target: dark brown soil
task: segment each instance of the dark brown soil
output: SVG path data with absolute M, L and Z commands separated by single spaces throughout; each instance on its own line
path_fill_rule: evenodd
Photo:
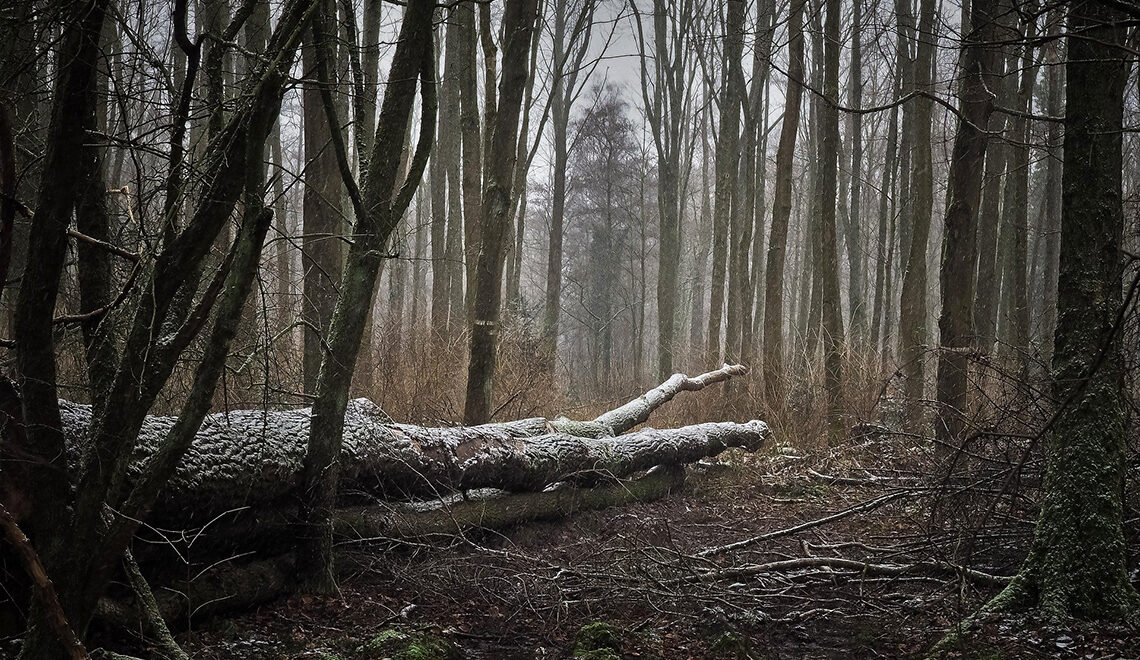
M 764 456 L 730 458 L 727 464 L 692 469 L 686 491 L 655 503 L 580 514 L 569 520 L 391 549 L 342 547 L 344 577 L 340 598 L 292 597 L 237 618 L 200 623 L 178 635 L 194 658 L 366 658 L 365 642 L 386 629 L 429 633 L 452 640 L 467 658 L 571 658 L 578 629 L 594 622 L 607 622 L 622 631 L 621 658 L 918 658 L 995 593 L 997 587 L 961 580 L 952 569 L 892 575 L 822 566 L 723 577 L 700 574 L 794 558 L 840 557 L 896 567 L 939 561 L 961 563 L 993 575 L 1011 575 L 1029 541 L 1031 516 L 975 498 L 933 497 L 919 485 L 925 454 L 892 441 L 871 439 L 841 451 L 806 457 L 777 449 Z M 1009 617 L 981 623 L 979 630 L 942 657 L 986 659 L 1017 658 L 1140 658 L 1140 634 L 1128 627 L 1060 625 Z M 702 559 L 698 552 L 813 520 L 902 488 L 909 493 L 878 508 L 768 542 Z M 845 475 L 847 483 L 832 482 L 819 475 Z

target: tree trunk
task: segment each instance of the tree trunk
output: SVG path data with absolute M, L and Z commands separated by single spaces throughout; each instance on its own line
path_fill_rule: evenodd
M 510 226 L 509 215 L 513 173 L 517 154 L 518 128 L 528 70 L 531 36 L 537 16 L 536 0 L 509 0 L 503 17 L 504 55 L 499 104 L 493 126 L 488 126 L 491 136 L 481 210 L 481 244 L 476 272 L 473 316 L 471 322 L 470 356 L 464 416 L 468 424 L 484 423 L 490 419 L 492 412 L 491 403 L 501 311 L 503 266 L 505 242 Z
M 992 46 L 996 32 L 997 1 L 980 0 L 972 6 L 969 31 L 962 47 L 958 96 L 960 100 L 961 115 L 955 137 L 949 176 L 948 202 L 940 276 L 942 307 L 939 319 L 940 335 L 937 372 L 938 419 L 935 430 L 942 449 L 954 446 L 961 440 L 966 418 L 969 353 L 974 334 L 972 325 L 976 267 L 976 232 L 987 138 L 982 128 L 987 126 L 994 105 L 991 91 L 998 80 L 995 72 L 998 52 Z
M 298 531 L 298 571 L 307 588 L 323 594 L 335 590 L 332 566 L 331 515 L 338 485 L 342 436 L 350 384 L 354 372 L 384 248 L 411 201 L 427 161 L 428 146 L 434 138 L 435 98 L 434 50 L 432 44 L 432 6 L 414 3 L 406 10 L 392 63 L 366 176 L 359 189 L 353 179 L 345 145 L 339 133 L 332 134 L 340 174 L 351 193 L 356 215 L 353 238 L 340 284 L 320 371 L 304 457 L 300 519 L 303 525 Z M 423 102 L 419 142 L 409 171 L 405 176 L 403 165 L 405 142 L 413 108 L 417 79 L 422 79 L 421 92 Z M 318 42 L 317 57 L 319 80 L 326 80 L 332 63 L 331 50 Z M 337 125 L 336 104 L 327 87 L 322 95 L 329 124 Z M 315 17 L 313 31 L 320 39 L 328 37 L 328 15 Z
M 852 346 L 862 349 L 866 336 L 866 319 L 867 307 L 866 300 L 865 267 L 866 260 L 862 235 L 862 217 L 861 213 L 863 165 L 862 113 L 856 111 L 850 115 L 851 162 L 849 214 L 846 225 L 847 252 L 849 261 L 848 297 L 850 309 L 850 331 Z M 862 58 L 862 0 L 853 0 L 851 31 L 852 46 L 848 90 L 849 105 L 858 111 L 862 106 L 863 69 Z
M 806 0 L 792 0 L 788 27 L 791 37 L 789 44 L 789 63 L 785 105 L 776 162 L 776 177 L 774 186 L 772 220 L 765 271 L 764 350 L 764 379 L 768 396 L 774 400 L 783 389 L 782 382 L 783 375 L 784 273 L 788 242 L 788 228 L 792 207 L 792 180 L 796 141 L 799 127 L 804 65 L 803 13 Z
M 894 225 L 892 193 L 898 177 L 898 106 L 894 105 L 889 112 L 887 139 L 880 182 L 878 213 L 878 232 L 874 294 L 870 333 L 870 348 L 884 356 L 890 352 L 889 327 L 888 315 L 891 310 L 890 299 L 891 261 L 893 257 L 893 231 L 887 230 Z M 901 93 L 902 76 L 900 68 L 896 66 L 893 84 L 893 95 L 896 99 Z
M 1122 526 L 1126 407 L 1118 322 L 1122 304 L 1122 261 L 1120 250 L 1124 220 L 1121 200 L 1123 99 L 1128 72 L 1123 16 L 1103 3 L 1078 1 L 1070 9 L 1066 75 L 1068 87 L 1064 137 L 1064 169 L 1057 326 L 1053 364 L 1054 385 L 1061 408 L 1049 437 L 1043 499 L 1031 550 L 1016 579 L 987 606 L 987 610 L 1035 608 L 1050 618 L 1074 617 L 1097 620 L 1129 620 L 1140 607 L 1140 597 L 1129 582 Z
M 303 83 L 302 99 L 304 108 L 304 187 L 302 217 L 302 254 L 303 289 L 301 319 L 304 323 L 303 374 L 304 392 L 311 394 L 315 391 L 323 353 L 322 344 L 326 340 L 336 298 L 336 284 L 340 278 L 344 253 L 342 239 L 345 227 L 345 216 L 341 204 L 343 189 L 331 140 L 332 131 L 324 112 L 320 90 L 314 82 Z M 307 82 L 315 80 L 316 46 L 308 30 L 302 52 L 302 64 Z M 335 14 L 335 9 L 328 0 L 318 0 L 328 10 Z
M 464 307 L 465 313 L 455 318 L 466 318 L 473 313 L 474 296 L 476 291 L 475 278 L 477 263 L 481 250 L 481 239 L 484 210 L 481 206 L 484 185 L 483 158 L 491 159 L 491 153 L 484 154 L 483 130 L 490 133 L 493 128 L 489 125 L 482 129 L 480 124 L 477 57 L 476 42 L 478 37 L 475 18 L 475 4 L 473 0 L 460 2 L 455 9 L 455 19 L 459 32 L 458 40 L 460 57 L 457 63 L 460 111 L 462 194 L 464 250 L 463 257 L 466 281 Z
M 744 366 L 729 366 L 691 378 L 679 373 L 637 398 L 590 421 L 534 418 L 472 427 L 431 428 L 393 423 L 372 401 L 357 398 L 346 405 L 338 462 L 340 478 L 333 502 L 369 501 L 375 496 L 390 498 L 431 496 L 460 489 L 493 488 L 516 491 L 539 491 L 548 484 L 569 479 L 590 480 L 609 473 L 622 477 L 658 464 L 682 464 L 738 446 L 756 448 L 770 433 L 762 422 L 701 424 L 677 429 L 630 431 L 682 391 L 696 391 L 746 373 Z M 206 415 L 153 510 L 150 518 L 156 524 L 189 528 L 236 508 L 281 509 L 306 492 L 306 442 L 323 421 L 316 418 L 318 410 L 309 408 L 283 411 L 240 410 Z M 177 417 L 147 416 L 132 457 L 131 476 L 138 475 L 179 421 Z M 92 413 L 91 405 L 61 401 L 62 430 L 67 441 L 65 455 L 74 456 L 84 443 Z
M 985 174 L 977 228 L 977 263 L 976 300 L 974 312 L 974 323 L 979 353 L 989 355 L 997 338 L 997 317 L 1001 286 L 998 256 L 1001 196 L 1002 184 L 1005 174 L 1007 146 L 1001 138 L 989 140 L 985 156 Z M 1007 120 L 1005 116 L 994 113 L 991 117 L 988 128 L 995 135 L 1003 135 Z M 1016 61 L 1013 48 L 998 74 L 1010 75 Z M 1005 93 L 1007 86 L 1004 82 L 999 85 L 1003 102 L 1011 102 Z
M 739 155 L 740 92 L 738 82 L 742 75 L 738 77 L 743 45 L 743 21 L 745 8 L 743 0 L 728 0 L 725 4 L 725 21 L 726 31 L 723 48 L 718 130 L 715 155 L 715 193 L 713 209 L 713 246 L 711 284 L 706 362 L 719 363 L 722 351 L 721 336 L 725 318 L 725 293 L 729 243 L 733 229 L 740 221 L 733 221 L 737 199 L 737 186 Z M 731 323 L 735 322 L 738 309 L 730 305 Z M 726 341 L 724 348 L 731 350 L 730 341 Z
M 1052 359 L 1055 332 L 1057 321 L 1057 296 L 1059 257 L 1061 233 L 1062 173 L 1062 154 L 1060 150 L 1062 135 L 1062 124 L 1058 122 L 1049 122 L 1046 131 L 1047 148 L 1045 218 L 1045 245 L 1042 268 L 1043 289 L 1041 330 L 1042 342 L 1042 357 L 1048 363 Z M 1046 45 L 1046 53 L 1050 63 L 1046 79 L 1048 84 L 1046 111 L 1052 117 L 1064 116 L 1064 69 L 1061 64 L 1062 58 L 1060 42 L 1052 42 Z M 1052 18 L 1050 27 L 1062 28 L 1064 13 L 1058 10 Z
M 912 144 L 914 148 L 913 168 L 910 173 L 913 198 L 911 206 L 910 243 L 901 245 L 906 257 L 901 292 L 899 330 L 899 360 L 904 379 L 904 391 L 909 403 L 907 418 L 910 430 L 922 427 L 922 410 L 916 403 L 923 399 L 925 379 L 925 352 L 928 339 L 926 298 L 927 294 L 927 250 L 933 210 L 933 167 L 931 137 L 933 114 L 933 101 L 926 96 L 913 100 Z M 932 92 L 931 84 L 937 35 L 934 31 L 937 5 L 934 0 L 922 0 L 918 32 L 918 53 L 913 75 L 915 91 Z
M 821 235 L 821 250 L 820 279 L 825 358 L 825 379 L 828 401 L 829 436 L 833 442 L 839 440 L 845 432 L 842 421 L 843 406 L 842 395 L 842 368 L 845 342 L 840 293 L 838 252 L 836 222 L 836 181 L 838 168 L 839 120 L 837 104 L 839 97 L 840 14 L 841 0 L 826 0 L 824 67 L 824 92 L 828 99 L 821 103 L 821 133 L 819 159 L 818 200 Z

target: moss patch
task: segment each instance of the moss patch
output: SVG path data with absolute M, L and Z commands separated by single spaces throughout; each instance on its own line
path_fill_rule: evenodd
M 458 660 L 462 657 L 457 646 L 449 640 L 428 634 L 410 634 L 388 628 L 372 638 L 356 650 L 361 658 L 391 658 L 395 660 Z
M 572 657 L 579 660 L 620 660 L 622 637 L 621 631 L 612 625 L 602 622 L 595 622 L 583 626 L 577 633 L 572 653 Z
M 709 647 L 709 658 L 728 658 L 742 660 L 750 657 L 749 653 L 751 644 L 747 638 L 731 632 L 725 632 L 716 638 Z

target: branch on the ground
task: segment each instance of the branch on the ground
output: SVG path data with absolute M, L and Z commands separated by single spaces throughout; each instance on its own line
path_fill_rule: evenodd
M 872 510 L 910 493 L 906 490 L 890 493 L 862 502 L 830 515 L 783 529 L 770 532 L 729 544 L 708 548 L 696 554 L 697 557 L 705 558 L 730 552 L 771 540 L 791 535 L 845 518 L 858 513 Z
M 845 570 L 858 574 L 886 576 L 928 575 L 958 577 L 984 586 L 995 587 L 1005 586 L 1013 578 L 991 574 L 947 562 L 929 561 L 901 564 L 880 564 L 838 557 L 804 557 L 707 571 L 675 579 L 666 584 L 673 585 L 699 581 L 737 579 L 768 573 L 799 570 L 811 568 L 825 568 Z

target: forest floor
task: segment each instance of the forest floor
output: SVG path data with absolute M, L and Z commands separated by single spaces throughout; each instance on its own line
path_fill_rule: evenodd
M 733 454 L 720 463 L 691 467 L 685 490 L 657 502 L 582 513 L 562 522 L 525 525 L 503 533 L 451 538 L 396 548 L 341 547 L 344 576 L 340 598 L 291 597 L 236 618 L 210 620 L 177 635 L 192 657 L 204 660 L 238 658 L 322 658 L 326 660 L 387 657 L 384 641 L 399 637 L 441 640 L 459 654 L 394 657 L 531 658 L 917 658 L 1001 588 L 983 576 L 965 579 L 949 560 L 952 556 L 989 575 L 1012 575 L 1031 537 L 1030 515 L 976 516 L 988 503 L 937 495 L 916 476 L 929 458 L 922 449 L 904 447 L 897 438 L 867 437 L 842 449 L 805 456 L 780 446 L 758 455 Z M 1140 634 L 1124 627 L 1063 625 L 1006 617 L 982 622 L 979 632 L 940 657 L 997 660 L 1007 658 L 1140 658 Z M 877 499 L 884 499 L 836 520 L 704 558 L 700 552 L 821 519 Z M 972 521 L 969 532 L 953 532 L 955 515 Z

